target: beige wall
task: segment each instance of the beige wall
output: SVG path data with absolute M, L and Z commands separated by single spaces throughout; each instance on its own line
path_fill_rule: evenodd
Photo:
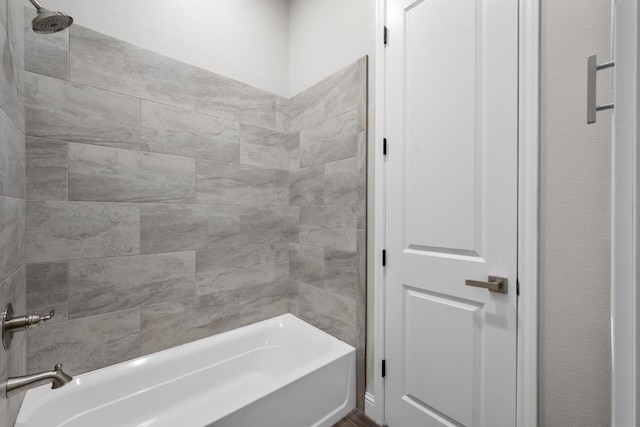
M 610 392 L 611 370 L 610 339 L 610 254 L 611 112 L 599 113 L 597 124 L 587 126 L 585 121 L 586 75 L 586 56 L 598 53 L 599 62 L 606 62 L 611 56 L 610 41 L 611 4 L 609 0 L 542 0 L 541 139 L 540 330 L 539 375 L 539 426 L 610 426 Z M 602 71 L 600 76 L 598 100 L 602 103 L 611 99 L 609 71 Z

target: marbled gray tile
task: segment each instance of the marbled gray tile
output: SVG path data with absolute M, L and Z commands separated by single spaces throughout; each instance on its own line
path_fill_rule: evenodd
M 331 248 L 324 248 L 324 264 L 326 271 L 326 275 L 324 283 L 324 288 L 329 291 L 336 294 L 341 295 L 356 301 L 360 301 L 359 286 L 358 253 L 351 251 L 344 251 Z
M 32 8 L 28 8 L 25 14 L 24 24 L 25 52 L 25 69 L 28 71 L 64 80 L 69 80 L 69 31 L 66 30 L 44 36 L 36 33 L 32 29 L 32 20 L 36 15 L 36 11 Z
M 233 293 L 223 293 L 196 297 L 148 306 L 141 309 L 141 348 L 143 354 L 147 354 L 190 342 L 233 329 L 239 327 L 238 304 L 238 297 Z
M 319 124 L 303 130 L 300 133 L 300 152 L 301 166 L 309 166 L 354 157 L 357 155 L 357 112 L 353 110 L 351 111 L 329 119 Z
M 26 10 L 24 2 L 20 0 L 9 0 L 7 7 L 8 19 L 7 28 L 8 38 L 15 48 L 21 63 L 22 68 L 24 71 L 25 43 L 25 37 L 23 24 L 25 20 L 25 14 Z
M 351 345 L 356 345 L 356 302 L 350 299 L 304 283 L 298 283 L 299 316 L 304 320 Z
M 23 57 L 16 46 L 10 39 L 5 31 L 0 31 L 0 59 L 0 107 L 14 122 L 18 128 L 24 132 L 25 126 L 25 112 L 24 103 L 25 83 L 24 62 Z
M 248 85 L 243 84 L 238 106 L 238 119 L 240 123 L 257 126 L 273 130 L 276 128 L 276 95 Z
M 289 284 L 287 280 L 271 284 L 259 285 L 241 288 L 238 292 L 239 316 L 240 326 L 247 325 L 281 315 L 289 312 Z
M 273 205 L 275 201 L 275 170 L 255 166 L 216 162 L 198 159 L 196 163 L 197 180 L 196 185 L 196 200 L 200 203 L 250 205 Z
M 240 208 L 240 232 L 246 239 L 246 243 L 251 245 L 283 243 L 287 241 L 292 226 L 291 222 L 293 218 L 291 208 L 282 206 L 253 206 Z
M 351 206 L 306 206 L 301 208 L 300 219 L 300 243 L 347 251 L 355 252 L 357 248 L 357 237 L 356 233 L 357 219 L 356 209 Z
M 358 291 L 357 291 L 359 304 L 364 304 L 366 307 L 367 289 L 367 231 L 359 229 L 357 232 L 358 247 L 357 251 L 358 255 Z
M 124 361 L 140 356 L 140 309 L 134 309 L 57 323 L 46 324 L 31 330 L 27 336 L 27 347 L 28 371 L 33 372 L 52 369 L 52 365 L 63 360 L 65 371 L 72 375 L 77 375 Z
M 141 253 L 156 253 L 189 250 L 198 250 L 222 247 L 235 247 L 246 243 L 246 237 L 240 233 L 240 212 L 238 206 L 188 205 L 162 204 L 142 204 L 141 209 Z
M 69 318 L 74 319 L 164 302 L 195 296 L 195 251 L 161 254 L 103 258 L 87 260 L 69 261 Z
M 299 243 L 300 219 L 300 208 L 295 206 L 291 206 L 288 213 L 289 225 L 289 242 L 294 243 Z
M 276 130 L 279 132 L 289 133 L 291 125 L 290 121 L 289 110 L 289 100 L 283 97 L 277 96 L 276 99 Z
M 97 203 L 46 201 L 29 201 L 27 205 L 26 217 L 27 257 L 29 263 L 116 256 L 139 254 L 139 206 L 134 204 L 116 203 Z
M 248 286 L 270 283 L 274 281 L 275 275 L 275 251 L 268 245 L 253 245 L 234 248 L 223 248 L 201 251 L 197 251 L 196 263 L 197 291 L 199 295 L 232 291 Z
M 331 82 L 325 79 L 291 98 L 288 103 L 289 123 L 289 131 L 297 132 L 319 123 L 326 119 L 325 114 L 326 96 L 330 88 L 329 85 Z
M 0 195 L 18 198 L 24 198 L 25 194 L 25 135 L 8 116 L 0 109 Z
M 323 165 L 319 165 L 293 170 L 290 173 L 289 198 L 291 206 L 318 205 L 323 204 L 325 199 L 325 174 Z
M 2 282 L 17 271 L 25 262 L 25 202 L 18 199 L 0 196 L 0 248 L 3 248 L 0 252 L 0 282 Z
M 55 310 L 55 316 L 51 319 L 50 323 L 68 320 L 68 262 L 53 263 L 27 264 L 26 269 L 27 303 L 27 309 L 29 313 L 47 314 L 51 310 Z
M 49 139 L 33 137 L 26 137 L 26 197 L 30 200 L 67 200 L 68 196 L 68 143 Z
M 289 171 L 283 170 L 275 170 L 274 191 L 275 203 L 276 205 L 289 206 L 289 178 L 290 174 Z
M 289 269 L 289 277 L 294 280 L 306 283 L 320 288 L 324 288 L 325 272 L 325 248 L 291 243 L 289 245 L 290 254 Z
M 196 109 L 196 68 L 187 64 L 103 34 L 91 30 L 75 24 L 70 29 L 70 75 L 72 81 L 145 99 L 194 110 Z
M 26 374 L 26 334 L 23 333 L 14 335 L 10 348 L 1 355 L 0 360 L 0 380 L 3 384 L 10 377 L 20 376 Z M 0 300 L 4 303 L 11 302 L 16 313 L 26 313 L 25 267 L 23 266 L 4 282 L 0 286 Z M 13 425 L 25 393 L 23 392 L 8 398 L 3 395 L 0 398 L 0 421 L 6 422 L 6 424 L 0 424 L 9 426 Z
M 28 135 L 68 141 L 124 148 L 138 149 L 140 141 L 140 100 L 135 98 L 31 73 L 26 73 L 26 111 Z
M 344 68 L 329 78 L 330 84 L 330 88 L 326 96 L 325 113 L 325 118 L 330 118 L 352 110 L 356 110 L 358 114 L 358 130 L 366 129 L 367 121 L 367 56 L 365 56 Z
M 324 181 L 325 185 L 324 198 L 324 203 L 331 205 L 354 205 L 359 203 L 360 189 L 362 183 L 360 179 L 360 171 L 358 165 L 358 158 L 354 157 L 346 159 L 328 163 L 324 165 L 325 170 Z
M 358 133 L 358 147 L 357 166 L 358 174 L 357 178 L 358 182 L 357 194 L 358 224 L 358 228 L 363 229 L 367 229 L 367 194 L 368 190 L 367 185 L 368 180 L 367 161 L 367 131 L 362 131 Z
M 69 199 L 81 201 L 107 201 L 152 202 L 185 201 L 195 199 L 195 159 L 174 156 L 83 144 L 69 143 Z
M 7 32 L 8 22 L 8 0 L 0 0 L 0 23 L 3 27 L 0 27 L 0 31 L 4 31 L 5 33 Z
M 239 162 L 239 125 L 235 122 L 210 116 L 193 111 L 181 109 L 151 102 L 143 101 L 141 113 L 142 117 L 141 150 L 228 162 Z
M 289 144 L 290 134 L 278 132 L 268 129 L 242 124 L 240 127 L 240 163 L 245 164 L 277 169 L 288 170 L 289 166 Z
M 197 69 L 196 73 L 197 83 L 197 111 L 202 112 L 217 117 L 234 121 L 239 121 L 239 113 L 238 104 L 240 100 L 244 84 L 240 82 L 206 70 L 201 69 Z
M 296 169 L 300 167 L 300 136 L 298 132 L 290 134 L 289 143 L 288 148 L 289 146 L 289 170 Z
M 300 317 L 299 312 L 299 306 L 298 291 L 299 283 L 293 280 L 289 280 L 289 312 L 295 316 Z

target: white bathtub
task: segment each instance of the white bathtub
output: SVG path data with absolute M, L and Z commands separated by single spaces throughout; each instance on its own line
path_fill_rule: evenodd
M 355 407 L 355 349 L 291 315 L 287 314 L 218 335 L 75 377 L 72 382 L 57 390 L 44 386 L 30 390 L 27 394 L 17 420 L 17 427 L 243 427 L 284 427 L 331 426 Z

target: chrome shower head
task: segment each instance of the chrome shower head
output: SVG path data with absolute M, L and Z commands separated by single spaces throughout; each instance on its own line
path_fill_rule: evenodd
M 73 23 L 73 18 L 61 12 L 51 11 L 42 7 L 37 0 L 29 0 L 37 10 L 37 15 L 32 22 L 32 28 L 34 32 L 41 34 L 49 34 L 58 32 L 70 27 Z

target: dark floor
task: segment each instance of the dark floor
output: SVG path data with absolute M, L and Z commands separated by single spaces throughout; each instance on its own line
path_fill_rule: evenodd
M 377 424 L 367 417 L 362 413 L 356 410 L 355 410 L 344 418 L 332 426 L 335 427 L 379 427 Z

